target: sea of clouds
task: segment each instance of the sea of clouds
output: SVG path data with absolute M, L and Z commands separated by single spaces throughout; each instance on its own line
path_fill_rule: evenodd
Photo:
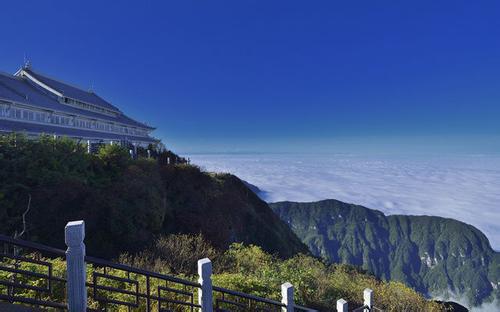
M 410 156 L 374 156 L 344 155 L 240 154 L 211 154 L 205 155 L 196 154 L 188 156 L 193 163 L 208 171 L 227 172 L 234 174 L 264 191 L 261 195 L 268 203 L 285 200 L 306 202 L 332 198 L 380 210 L 387 214 L 433 215 L 454 218 L 475 226 L 486 234 L 495 250 L 500 250 L 500 155 Z

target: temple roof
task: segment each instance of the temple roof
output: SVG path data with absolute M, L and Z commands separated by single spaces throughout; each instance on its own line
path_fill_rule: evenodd
M 65 97 L 71 98 L 79 101 L 98 106 L 111 110 L 119 112 L 119 109 L 92 92 L 82 90 L 82 89 L 49 77 L 33 71 L 31 67 L 26 67 L 28 68 L 23 68 L 21 72 L 23 71 L 34 77 L 36 79 L 49 86 L 59 92 Z
M 10 101 L 19 103 L 48 110 L 87 117 L 93 119 L 99 119 L 111 122 L 125 124 L 131 126 L 150 129 L 155 129 L 143 123 L 136 121 L 122 113 L 115 107 L 108 103 L 116 113 L 114 116 L 109 114 L 104 114 L 65 104 L 61 102 L 58 96 L 34 83 L 26 77 L 12 75 L 0 73 L 0 100 Z M 42 83 L 51 83 L 47 79 Z M 54 84 L 52 87 L 56 88 L 59 86 Z M 99 98 L 96 94 L 92 98 Z M 80 90 L 80 92 L 85 93 L 85 91 Z M 36 79 L 40 78 L 39 74 Z M 73 87 L 75 90 L 79 90 Z M 101 99 L 105 104 L 105 101 Z

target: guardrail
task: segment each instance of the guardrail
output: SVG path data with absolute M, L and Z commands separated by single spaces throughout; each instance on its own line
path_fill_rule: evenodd
M 286 305 L 281 302 L 255 296 L 248 294 L 219 287 L 213 287 L 215 302 L 214 311 L 221 312 L 239 310 L 243 309 L 253 311 L 281 311 Z
M 0 256 L 0 299 L 12 303 L 22 303 L 41 307 L 59 309 L 63 310 L 67 308 L 66 298 L 54 290 L 66 288 L 66 272 L 54 273 L 53 263 L 42 259 L 42 257 L 60 258 L 62 260 L 65 256 L 65 251 L 26 241 L 18 240 L 4 235 L 0 235 L 0 241 L 2 245 Z
M 373 290 L 366 288 L 363 293 L 363 297 L 364 301 L 362 306 L 352 309 L 351 312 L 383 312 L 383 310 L 375 306 L 374 307 L 373 298 Z M 338 301 L 337 299 L 337 312 L 348 312 L 349 310 L 348 306 L 348 302 L 343 299 L 339 299 Z
M 198 283 L 170 276 L 147 271 L 125 265 L 113 263 L 105 260 L 86 256 L 85 260 L 87 264 L 92 264 L 93 268 L 90 281 L 86 283 L 87 288 L 93 301 L 99 304 L 98 310 L 107 310 L 110 306 L 115 307 L 137 308 L 141 307 L 147 311 L 157 310 L 158 311 L 176 311 L 182 309 L 186 311 L 193 311 L 201 306 L 195 302 L 198 290 L 202 286 Z M 117 283 L 122 287 L 109 286 Z
M 312 309 L 305 307 L 297 305 L 295 305 L 294 311 L 297 312 L 317 312 L 317 310 Z
M 248 311 L 317 312 L 294 304 L 294 287 L 289 283 L 284 283 L 281 287 L 282 298 L 281 302 L 211 285 L 212 265 L 210 260 L 206 258 L 198 261 L 198 272 L 199 278 L 197 282 L 152 272 L 92 257 L 86 256 L 84 243 L 85 231 L 84 221 L 68 222 L 65 228 L 65 242 L 68 247 L 66 251 L 0 235 L 0 242 L 3 246 L 3 250 L 0 254 L 0 301 L 18 303 L 48 310 L 77 312 L 90 311 L 157 311 L 161 312 L 180 311 L 222 312 L 229 311 Z M 60 261 L 56 271 L 54 265 Z

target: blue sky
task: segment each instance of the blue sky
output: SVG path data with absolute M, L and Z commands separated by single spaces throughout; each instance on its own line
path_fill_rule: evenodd
M 132 116 L 157 126 L 156 134 L 170 147 L 181 152 L 289 152 L 306 150 L 315 152 L 344 151 L 461 151 L 469 153 L 500 152 L 500 1 L 156 1 L 9 1 L 2 4 L 0 51 L 1 70 L 12 73 L 21 65 L 25 53 L 39 71 L 87 88 L 93 85 L 95 91 Z

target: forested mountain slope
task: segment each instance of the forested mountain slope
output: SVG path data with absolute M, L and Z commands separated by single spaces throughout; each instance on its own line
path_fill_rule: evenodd
M 473 226 L 451 219 L 426 216 L 407 216 L 397 215 L 385 216 L 382 212 L 356 205 L 344 203 L 336 200 L 325 200 L 320 202 L 306 203 L 282 202 L 270 204 L 272 208 L 310 248 L 314 255 L 321 256 L 329 261 L 357 265 L 383 279 L 402 281 L 424 293 L 438 295 L 448 292 L 460 297 L 465 296 L 470 303 L 475 304 L 500 296 L 500 255 L 492 249 L 486 236 Z
M 370 287 L 376 292 L 375 304 L 387 311 L 443 311 L 443 306 L 426 300 L 420 294 L 400 283 L 379 281 L 374 277 L 348 265 L 326 264 L 310 255 L 307 247 L 281 218 L 242 181 L 233 175 L 208 173 L 188 164 L 169 164 L 161 159 L 130 159 L 128 151 L 115 145 L 102 148 L 97 155 L 87 154 L 85 146 L 69 140 L 44 137 L 36 141 L 27 140 L 21 136 L 0 136 L 0 233 L 13 236 L 23 230 L 22 214 L 26 213 L 26 229 L 21 238 L 64 249 L 63 229 L 67 221 L 83 219 L 86 223 L 86 245 L 88 254 L 120 261 L 131 258 L 134 266 L 146 265 L 158 272 L 184 274 L 191 274 L 196 264 L 191 263 L 186 271 L 169 269 L 166 264 L 176 259 L 171 255 L 192 256 L 190 251 L 217 250 L 211 254 L 197 254 L 196 259 L 208 256 L 214 258 L 215 281 L 218 285 L 270 298 L 278 298 L 280 284 L 289 280 L 296 288 L 298 301 L 323 311 L 332 311 L 338 298 L 346 298 L 354 305 L 361 305 L 363 288 Z M 190 243 L 181 244 L 183 237 L 189 241 L 189 235 L 168 235 L 174 233 L 194 234 L 211 244 L 206 250 Z M 164 242 L 169 236 L 175 243 L 175 248 L 167 250 Z M 169 158 L 175 155 L 166 152 Z M 239 241 L 245 244 L 231 244 Z
M 300 252 L 307 253 L 307 248 L 277 215 L 236 177 L 228 174 L 212 174 L 203 172 L 197 167 L 185 164 L 167 165 L 152 159 L 131 160 L 127 151 L 117 146 L 106 146 L 96 155 L 87 154 L 86 147 L 69 140 L 45 137 L 38 141 L 27 140 L 19 136 L 0 136 L 0 233 L 12 236 L 22 231 L 22 215 L 30 204 L 30 208 L 26 215 L 26 231 L 22 238 L 36 241 L 56 247 L 64 248 L 64 227 L 67 221 L 83 219 L 86 223 L 86 241 L 88 254 L 112 259 L 123 252 L 134 252 L 142 250 L 158 236 L 171 233 L 201 233 L 216 247 L 224 249 L 234 242 L 259 245 L 266 251 L 288 257 Z

